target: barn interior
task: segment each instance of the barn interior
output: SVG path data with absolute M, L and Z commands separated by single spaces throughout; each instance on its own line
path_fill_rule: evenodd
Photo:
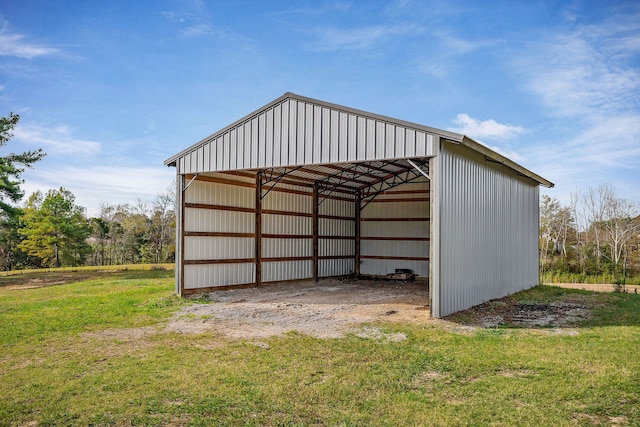
M 184 175 L 184 271 L 186 283 L 200 284 L 196 287 L 180 289 L 183 294 L 207 291 L 211 282 L 215 289 L 264 285 L 278 282 L 340 276 L 367 276 L 422 280 L 427 282 L 429 275 L 429 219 L 430 215 L 428 165 L 428 158 L 313 165 Z

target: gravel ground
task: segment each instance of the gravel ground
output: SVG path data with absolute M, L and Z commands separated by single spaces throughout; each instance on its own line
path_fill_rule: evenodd
M 363 324 L 373 323 L 379 320 L 410 323 L 426 323 L 431 321 L 428 306 L 428 292 L 426 282 L 419 281 L 413 282 L 365 280 L 349 280 L 328 279 L 317 282 L 310 281 L 280 284 L 256 288 L 221 291 L 199 296 L 209 302 L 186 307 L 176 314 L 167 327 L 171 331 L 183 333 L 201 333 L 210 330 L 216 330 L 231 338 L 264 338 L 293 331 L 321 338 L 337 338 L 349 333 L 376 335 L 380 333 L 372 329 L 362 328 Z M 376 337 L 387 339 L 398 339 L 398 337 Z

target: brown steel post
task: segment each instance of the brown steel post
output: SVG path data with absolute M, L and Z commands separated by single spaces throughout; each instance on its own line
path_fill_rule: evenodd
M 179 293 L 182 297 L 184 293 L 185 274 L 184 270 L 185 262 L 185 197 L 186 188 L 185 190 L 186 180 L 185 175 L 180 175 L 178 187 L 179 187 L 180 206 L 179 207 L 180 211 L 179 240 L 180 238 L 179 249 L 179 272 L 178 276 L 179 284 Z
M 313 195 L 312 199 L 313 207 L 312 213 L 313 243 L 313 280 L 317 282 L 319 278 L 318 274 L 319 272 L 319 263 L 318 259 L 319 245 L 319 232 L 318 213 L 319 209 L 318 198 L 318 189 L 317 185 L 314 185 L 313 190 Z
M 360 245 L 361 237 L 360 239 L 361 231 L 361 192 L 359 189 L 356 195 L 355 206 L 355 228 L 354 232 L 355 236 L 355 268 L 354 272 L 358 277 L 360 274 L 360 261 L 361 243 Z
M 255 211 L 256 216 L 255 219 L 255 276 L 256 286 L 260 286 L 262 282 L 261 268 L 262 256 L 262 183 L 262 172 L 257 172 L 256 177 Z

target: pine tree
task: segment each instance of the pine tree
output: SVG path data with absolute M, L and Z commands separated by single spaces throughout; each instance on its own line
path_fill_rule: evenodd
M 19 185 L 23 182 L 20 177 L 25 168 L 42 159 L 45 155 L 41 148 L 37 150 L 24 152 L 20 154 L 12 153 L 0 156 L 0 216 L 4 219 L 16 209 L 10 203 L 18 202 L 24 195 Z M 4 147 L 13 136 L 12 132 L 19 120 L 19 115 L 10 113 L 8 117 L 0 117 L 0 148 Z
M 40 148 L 34 151 L 30 151 L 19 154 L 11 153 L 4 155 L 0 155 L 0 268 L 6 270 L 25 265 L 29 262 L 28 256 L 17 248 L 22 238 L 17 231 L 22 211 L 14 205 L 24 196 L 19 186 L 23 182 L 20 177 L 25 167 L 29 167 L 45 155 Z M 13 136 L 12 132 L 19 120 L 19 116 L 11 113 L 6 117 L 0 117 L 0 150 L 4 147 Z

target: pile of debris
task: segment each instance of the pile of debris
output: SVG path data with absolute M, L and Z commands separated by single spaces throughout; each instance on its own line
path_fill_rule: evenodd
M 400 269 L 395 269 L 395 273 L 389 273 L 386 277 L 391 280 L 414 281 L 416 276 L 411 269 L 402 269 L 398 268 Z

